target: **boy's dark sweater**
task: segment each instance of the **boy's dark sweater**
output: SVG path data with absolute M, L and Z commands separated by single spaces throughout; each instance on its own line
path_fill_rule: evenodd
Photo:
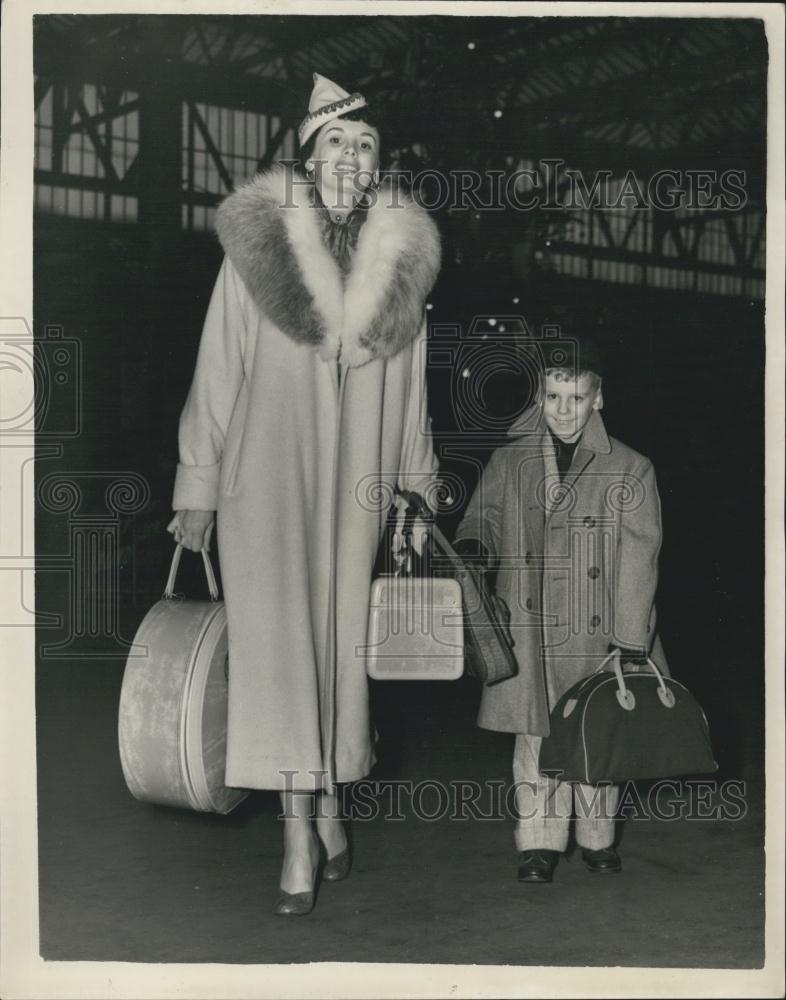
M 566 474 L 571 464 L 575 450 L 581 440 L 580 436 L 575 442 L 569 443 L 565 442 L 560 439 L 550 430 L 548 430 L 554 447 L 557 467 L 560 476 L 560 480 L 564 480 Z

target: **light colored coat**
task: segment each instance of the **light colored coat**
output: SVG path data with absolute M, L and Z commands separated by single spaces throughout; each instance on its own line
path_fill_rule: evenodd
M 389 208 L 384 193 L 368 212 L 346 282 L 323 242 L 307 189 L 283 170 L 262 175 L 228 198 L 220 208 L 216 226 L 226 253 L 204 325 L 193 383 L 180 421 L 180 457 L 173 501 L 174 509 L 215 509 L 229 632 L 229 679 L 227 785 L 254 788 L 312 788 L 335 781 L 350 781 L 367 774 L 374 760 L 364 653 L 371 569 L 395 485 L 428 493 L 436 470 L 426 406 L 424 300 L 439 270 L 439 243 L 435 226 L 423 210 L 400 195 L 397 208 Z
M 540 735 L 549 734 L 549 711 L 570 686 L 597 670 L 610 644 L 651 649 L 652 660 L 669 672 L 656 631 L 655 595 L 661 534 L 660 506 L 653 467 L 648 459 L 607 435 L 600 414 L 595 410 L 587 423 L 564 482 L 560 483 L 553 446 L 539 406 L 527 410 L 509 432 L 514 440 L 493 453 L 455 537 L 482 540 L 498 567 L 496 591 L 508 604 L 519 672 L 515 677 L 483 689 L 478 725 L 493 730 Z

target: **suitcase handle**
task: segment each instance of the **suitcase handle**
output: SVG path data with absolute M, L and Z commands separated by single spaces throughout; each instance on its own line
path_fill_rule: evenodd
M 174 589 L 175 581 L 178 570 L 183 549 L 182 545 L 177 544 L 173 555 L 164 592 L 164 599 L 172 599 L 174 595 Z M 206 550 L 202 548 L 201 552 L 210 595 L 212 601 L 218 601 L 219 597 L 219 593 L 217 583 L 210 559 Z

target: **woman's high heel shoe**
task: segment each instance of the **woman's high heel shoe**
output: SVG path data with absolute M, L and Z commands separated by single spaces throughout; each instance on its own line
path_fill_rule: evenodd
M 343 821 L 336 819 L 344 833 L 345 846 L 340 852 L 332 857 L 328 857 L 326 843 L 320 838 L 319 843 L 322 859 L 322 865 L 321 876 L 324 881 L 335 882 L 345 879 L 350 873 L 352 865 L 352 854 L 350 846 L 350 839 L 347 835 L 347 831 Z
M 281 889 L 280 894 L 275 904 L 273 912 L 275 916 L 288 916 L 307 915 L 313 910 L 315 899 L 315 894 L 314 890 L 291 894 Z
M 352 864 L 352 859 L 348 844 L 347 846 L 341 853 L 326 861 L 322 873 L 322 877 L 325 881 L 334 882 L 345 879 L 350 873 Z
M 317 861 L 312 867 L 312 889 L 295 893 L 290 893 L 282 889 L 279 890 L 279 895 L 274 905 L 273 914 L 277 916 L 294 916 L 307 915 L 313 910 L 316 898 L 317 884 L 319 880 L 320 861 L 319 852 L 317 843 Z

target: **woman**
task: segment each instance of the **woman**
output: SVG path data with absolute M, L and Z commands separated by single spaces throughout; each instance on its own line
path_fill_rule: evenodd
M 334 785 L 366 776 L 374 761 L 364 657 L 371 569 L 395 486 L 428 492 L 436 471 L 426 410 L 424 301 L 439 271 L 438 231 L 426 213 L 389 184 L 379 185 L 380 137 L 363 100 L 315 73 L 309 113 L 298 129 L 305 175 L 280 167 L 258 176 L 227 198 L 217 212 L 217 232 L 226 253 L 202 333 L 194 380 L 179 425 L 180 452 L 170 529 L 177 541 L 194 551 L 208 545 L 216 510 L 229 633 L 229 678 L 226 783 L 231 786 L 280 790 L 284 817 L 284 859 L 276 914 L 303 914 L 312 910 L 321 841 L 326 859 L 322 878 L 335 881 L 349 873 L 349 856 Z

